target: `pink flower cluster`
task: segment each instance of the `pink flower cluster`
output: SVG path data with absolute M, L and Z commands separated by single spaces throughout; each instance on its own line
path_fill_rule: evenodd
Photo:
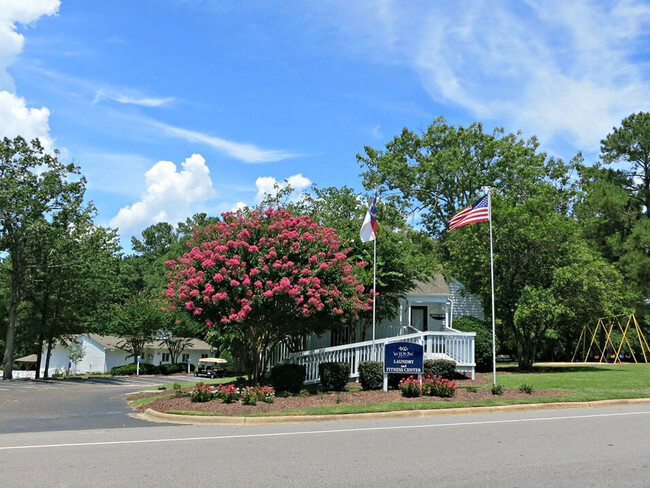
M 316 223 L 309 216 L 294 217 L 284 211 L 270 209 L 264 212 L 240 213 L 224 213 L 222 222 L 200 229 L 188 243 L 191 250 L 179 258 L 167 262 L 172 276 L 166 293 L 175 305 L 203 318 L 209 328 L 219 324 L 234 324 L 252 320 L 259 320 L 266 314 L 282 315 L 288 321 L 326 315 L 331 317 L 352 316 L 371 307 L 371 299 L 366 295 L 354 272 L 355 264 L 346 256 L 348 251 L 334 229 L 324 227 Z

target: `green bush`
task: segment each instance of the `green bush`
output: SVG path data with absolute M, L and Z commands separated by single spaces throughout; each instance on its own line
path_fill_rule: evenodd
M 452 380 L 454 378 L 456 371 L 456 364 L 454 361 L 446 360 L 438 359 L 440 360 L 428 360 L 424 361 L 423 367 L 425 376 L 440 376 L 448 380 Z
M 111 375 L 116 376 L 132 375 L 136 375 L 137 368 L 137 364 L 128 364 L 126 365 L 118 366 L 111 368 Z M 147 363 L 140 363 L 139 374 L 158 374 L 161 372 L 157 366 Z
M 499 396 L 503 394 L 503 387 L 500 385 L 494 385 L 491 387 L 491 391 L 493 395 L 495 395 Z
M 272 368 L 271 373 L 271 382 L 277 392 L 285 392 L 298 393 L 301 389 L 305 380 L 306 374 L 306 366 L 297 364 L 280 364 Z
M 344 391 L 350 375 L 350 365 L 347 363 L 328 362 L 319 364 L 319 371 L 321 386 L 326 391 Z
M 359 372 L 360 382 L 364 390 L 377 390 L 383 388 L 383 363 L 376 361 L 365 361 L 359 363 Z
M 453 329 L 464 332 L 476 332 L 475 343 L 475 359 L 477 371 L 492 371 L 492 333 L 490 328 L 483 322 L 473 317 L 462 317 L 454 318 L 453 323 Z
M 161 364 L 159 367 L 161 374 L 166 375 L 174 374 L 179 373 L 187 373 L 188 369 L 187 363 L 176 363 L 172 364 Z M 194 365 L 190 365 L 190 371 L 194 371 Z
M 522 384 L 519 389 L 520 389 L 521 392 L 529 394 L 532 394 L 534 387 L 530 384 Z

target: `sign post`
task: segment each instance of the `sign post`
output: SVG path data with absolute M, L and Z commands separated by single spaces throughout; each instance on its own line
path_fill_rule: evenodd
M 188 376 L 191 372 L 191 359 L 188 358 Z
M 383 388 L 384 392 L 388 390 L 388 374 L 412 375 L 417 374 L 420 381 L 422 380 L 423 368 L 423 345 L 407 342 L 394 342 L 385 344 L 384 357 L 384 365 Z
M 139 372 L 140 366 L 141 356 L 139 355 L 138 354 L 137 358 L 136 375 L 139 376 Z

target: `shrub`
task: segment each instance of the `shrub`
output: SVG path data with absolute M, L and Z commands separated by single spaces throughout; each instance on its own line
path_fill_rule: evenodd
M 306 375 L 306 368 L 304 365 L 294 364 L 282 364 L 274 366 L 271 372 L 271 382 L 277 391 L 283 392 L 284 391 L 295 393 L 299 392 L 303 385 Z
M 203 383 L 198 383 L 190 390 L 190 398 L 191 402 L 207 402 L 213 399 L 215 396 L 210 386 Z
M 135 375 L 137 370 L 137 364 L 128 364 L 126 365 L 118 366 L 111 368 L 111 375 L 116 376 Z M 147 363 L 141 363 L 139 370 L 140 374 L 159 374 L 160 370 L 157 366 Z
M 166 375 L 174 374 L 179 373 L 187 373 L 188 369 L 188 363 L 175 363 L 173 364 L 161 364 L 159 367 L 161 374 Z M 194 371 L 195 367 L 193 364 L 190 364 L 190 371 Z
M 247 405 L 256 405 L 258 400 L 257 391 L 257 387 L 245 387 L 241 394 L 242 404 Z
M 257 399 L 269 404 L 274 402 L 275 396 L 275 391 L 272 387 L 268 386 L 261 386 L 257 385 Z
M 399 388 L 401 392 L 404 397 L 417 397 L 421 396 L 422 392 L 422 387 L 419 381 L 419 379 L 412 376 L 402 379 L 399 384 Z
M 524 393 L 531 394 L 533 394 L 532 393 L 534 389 L 532 385 L 530 384 L 522 384 L 520 387 L 520 391 Z
M 350 366 L 348 363 L 327 362 L 319 364 L 319 372 L 321 385 L 325 391 L 344 391 L 350 375 Z
M 233 403 L 239 400 L 241 395 L 240 390 L 233 384 L 225 385 L 220 387 L 217 394 L 225 403 Z
M 482 321 L 473 317 L 464 316 L 453 319 L 453 329 L 465 332 L 476 332 L 475 343 L 475 359 L 477 371 L 491 371 L 492 367 L 492 335 L 491 328 Z
M 298 396 L 301 397 L 306 397 L 310 396 L 310 394 L 309 390 L 305 389 L 302 389 L 298 392 Z
M 457 390 L 457 387 L 454 382 L 440 376 L 424 376 L 422 383 L 422 393 L 426 395 L 444 397 L 451 397 L 455 395 Z
M 503 389 L 501 385 L 493 385 L 491 389 L 492 394 L 498 396 L 503 394 Z
M 423 365 L 424 373 L 423 371 L 424 376 L 440 376 L 449 380 L 451 380 L 454 378 L 456 370 L 456 364 L 454 361 L 446 360 L 426 360 Z
M 377 390 L 383 388 L 383 363 L 376 361 L 364 361 L 359 364 L 359 373 L 361 385 L 364 390 Z

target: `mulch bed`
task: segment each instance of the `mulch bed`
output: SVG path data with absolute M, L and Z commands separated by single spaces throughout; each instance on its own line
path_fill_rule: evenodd
M 561 395 L 567 392 L 554 390 L 534 390 L 530 395 L 517 389 L 503 389 L 503 394 L 499 396 L 493 395 L 490 389 L 480 389 L 471 392 L 464 388 L 459 388 L 454 398 L 445 398 L 425 396 L 413 398 L 404 398 L 399 390 L 380 391 L 359 391 L 359 383 L 350 383 L 347 388 L 353 391 L 337 392 L 324 392 L 306 396 L 276 397 L 274 403 L 270 404 L 260 402 L 256 405 L 244 405 L 240 402 L 227 404 L 218 399 L 203 403 L 192 403 L 188 397 L 161 398 L 150 403 L 136 407 L 140 412 L 150 408 L 159 412 L 182 411 L 193 411 L 211 413 L 216 413 L 227 416 L 239 416 L 262 413 L 330 406 L 369 404 L 392 402 L 416 403 L 420 402 L 447 403 L 457 401 L 478 401 L 500 399 L 508 399 L 545 397 Z M 477 373 L 476 380 L 461 379 L 455 381 L 459 387 L 486 384 L 491 384 L 486 374 Z M 169 394 L 171 390 L 129 396 L 129 400 L 145 397 Z

